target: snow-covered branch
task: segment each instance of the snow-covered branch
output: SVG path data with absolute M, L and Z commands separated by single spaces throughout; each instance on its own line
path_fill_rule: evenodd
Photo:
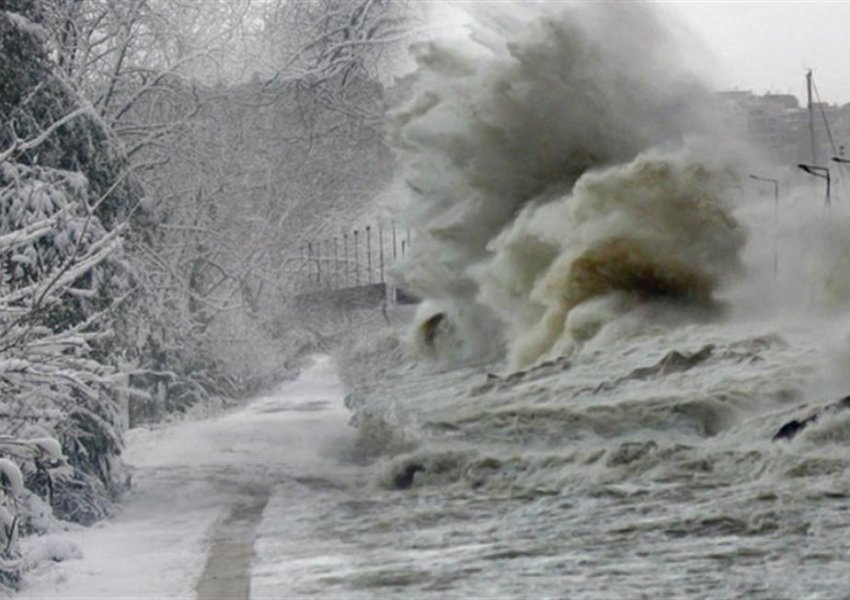
M 83 106 L 69 113 L 53 123 L 38 135 L 27 140 L 21 140 L 13 133 L 13 141 L 10 147 L 3 151 L 0 151 L 0 163 L 5 162 L 17 154 L 37 148 L 41 145 L 62 126 L 79 117 L 86 114 L 91 114 L 92 110 L 90 106 Z

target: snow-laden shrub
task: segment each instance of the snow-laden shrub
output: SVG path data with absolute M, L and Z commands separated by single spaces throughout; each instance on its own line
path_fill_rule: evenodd
M 42 166 L 27 166 L 8 160 L 0 162 L 0 332 L 0 523 L 0 585 L 15 585 L 22 565 L 15 546 L 17 535 L 43 531 L 54 517 L 89 524 L 108 513 L 111 498 L 119 488 L 123 477 L 117 462 L 121 449 L 121 423 L 115 385 L 120 380 L 115 365 L 103 358 L 102 345 L 115 335 L 112 329 L 114 302 L 109 296 L 115 289 L 120 269 L 114 258 L 121 253 L 121 227 L 108 232 L 97 219 L 84 176 Z
M 13 587 L 19 581 L 22 568 L 17 542 L 19 536 L 35 532 L 46 532 L 52 521 L 50 505 L 57 482 L 73 473 L 62 453 L 61 442 L 51 437 L 26 439 L 3 434 L 0 438 L 0 450 L 6 457 L 0 459 L 0 586 Z M 43 486 L 44 490 L 38 490 L 39 484 Z

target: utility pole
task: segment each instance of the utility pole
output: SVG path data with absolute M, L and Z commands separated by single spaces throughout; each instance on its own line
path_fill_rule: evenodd
M 761 182 L 773 184 L 774 196 L 774 255 L 773 260 L 774 280 L 776 281 L 778 277 L 778 235 L 779 191 L 779 181 L 775 179 L 763 177 L 752 174 L 750 174 L 748 178 Z
M 806 74 L 807 92 L 807 101 L 809 121 L 808 125 L 810 134 L 811 152 L 811 161 L 813 165 L 818 165 L 817 154 L 817 149 L 815 133 L 814 120 L 812 69 L 809 69 Z

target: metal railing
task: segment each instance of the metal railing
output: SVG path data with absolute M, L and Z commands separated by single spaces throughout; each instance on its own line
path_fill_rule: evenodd
M 374 226 L 370 225 L 333 237 L 315 239 L 307 242 L 300 248 L 300 266 L 295 270 L 298 280 L 296 286 L 301 294 L 323 290 L 335 290 L 387 283 L 387 270 L 395 262 L 403 258 L 410 249 L 411 233 L 409 227 L 402 231 L 394 222 L 387 226 L 379 223 Z

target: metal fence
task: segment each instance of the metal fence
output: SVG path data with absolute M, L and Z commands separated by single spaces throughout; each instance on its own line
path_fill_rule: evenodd
M 385 226 L 380 223 L 374 226 L 370 225 L 344 233 L 339 236 L 309 241 L 300 248 L 301 257 L 297 287 L 300 293 L 306 293 L 324 290 L 335 290 L 387 283 L 387 270 L 394 262 L 403 258 L 410 248 L 411 238 L 410 228 L 401 229 L 395 223 Z

